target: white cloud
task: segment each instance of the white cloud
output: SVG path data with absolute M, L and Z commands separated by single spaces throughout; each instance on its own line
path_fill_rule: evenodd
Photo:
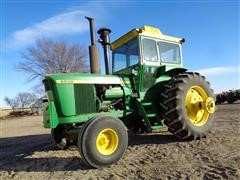
M 13 33 L 11 38 L 12 38 L 11 42 L 13 42 L 12 46 L 24 46 L 30 44 L 34 42 L 36 38 L 39 38 L 43 36 L 56 36 L 60 34 L 73 33 L 78 33 L 86 30 L 87 26 L 80 23 L 82 18 L 81 18 L 84 14 L 84 12 L 79 10 L 79 11 L 68 12 L 55 16 L 52 17 L 34 25 L 30 27 L 28 27 L 22 30 L 17 31 Z M 8 45 L 10 45 L 9 42 Z
M 198 72 L 206 76 L 211 76 L 220 75 L 232 73 L 240 72 L 240 67 L 236 66 L 237 67 L 231 66 L 227 67 L 216 67 L 208 68 L 197 70 L 195 71 Z
M 105 11 L 103 6 L 99 2 L 98 4 L 88 3 L 87 5 L 75 7 L 68 11 L 51 17 L 26 28 L 13 32 L 10 36 L 6 41 L 6 49 L 19 49 L 30 45 L 35 42 L 36 38 L 47 37 L 55 37 L 61 35 L 80 33 L 88 30 L 88 22 L 84 18 L 85 15 L 95 17 L 103 22 L 101 17 L 105 15 Z M 100 24 L 100 22 L 97 23 Z

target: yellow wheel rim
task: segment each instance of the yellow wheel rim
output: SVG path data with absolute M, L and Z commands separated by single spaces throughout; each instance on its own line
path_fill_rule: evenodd
M 98 152 L 104 155 L 109 155 L 113 154 L 116 150 L 118 146 L 119 140 L 117 133 L 112 129 L 108 128 L 103 130 L 98 134 L 96 141 L 96 145 Z
M 206 92 L 202 87 L 198 86 L 192 86 L 188 91 L 186 95 L 185 102 L 187 114 L 188 118 L 193 125 L 198 126 L 202 126 L 208 121 L 209 115 L 213 113 L 215 110 L 215 102 L 213 98 L 208 96 Z

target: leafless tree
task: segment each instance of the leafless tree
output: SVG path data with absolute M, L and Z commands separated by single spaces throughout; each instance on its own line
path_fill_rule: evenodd
M 12 109 L 14 112 L 15 108 L 17 108 L 19 105 L 19 101 L 15 98 L 13 98 L 5 97 L 4 100 L 5 101 L 7 105 L 9 105 Z
M 16 97 L 17 101 L 18 101 L 20 106 L 22 109 L 23 111 L 23 108 L 28 107 L 30 107 L 37 99 L 36 95 L 28 92 L 24 92 L 22 93 L 18 93 L 18 95 Z
M 23 61 L 18 64 L 17 68 L 24 72 L 28 73 L 30 75 L 29 80 L 33 80 L 38 78 L 42 78 L 46 74 L 52 73 L 73 72 L 84 72 L 88 71 L 86 64 L 86 51 L 84 47 L 77 45 L 79 44 L 68 45 L 66 41 L 56 41 L 49 39 L 44 38 L 36 40 L 36 45 L 28 48 L 25 53 L 21 56 L 23 57 Z
M 34 94 L 38 97 L 36 98 L 41 98 L 45 96 L 46 96 L 44 87 L 42 83 L 40 84 L 38 84 L 34 85 L 31 89 L 33 93 L 34 91 Z

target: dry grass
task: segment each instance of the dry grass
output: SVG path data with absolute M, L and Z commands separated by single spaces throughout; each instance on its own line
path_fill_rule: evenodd
M 10 117 L 17 116 L 31 115 L 30 114 L 31 109 L 29 108 L 23 108 L 25 109 L 19 108 L 15 109 L 14 112 L 13 112 L 11 108 L 0 108 L 0 119 L 6 119 Z
M 0 118 L 2 118 L 8 116 L 11 111 L 12 113 L 12 109 L 6 108 L 0 108 Z

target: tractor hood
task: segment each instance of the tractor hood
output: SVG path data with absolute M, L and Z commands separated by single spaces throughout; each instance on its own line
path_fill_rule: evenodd
M 45 76 L 45 79 L 49 79 L 53 80 L 56 84 L 109 84 L 116 85 L 118 84 L 123 86 L 126 84 L 130 83 L 129 79 L 127 77 L 127 79 L 114 75 L 106 75 L 96 74 L 78 73 L 68 73 L 66 74 L 63 73 L 59 74 L 49 74 Z

